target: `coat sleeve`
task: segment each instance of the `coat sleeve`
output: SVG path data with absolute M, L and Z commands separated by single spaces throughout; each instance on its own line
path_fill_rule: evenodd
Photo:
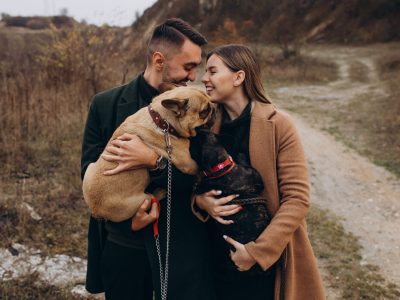
M 192 195 L 191 198 L 191 206 L 192 212 L 199 220 L 203 222 L 207 222 L 210 218 L 210 215 L 207 213 L 208 212 L 199 208 L 195 200 L 195 196 L 197 195 Z
M 107 141 L 104 141 L 102 137 L 100 122 L 100 117 L 96 107 L 96 99 L 95 97 L 90 106 L 87 119 L 86 124 L 84 131 L 82 146 L 81 167 L 81 179 L 83 179 L 84 175 L 89 164 L 93 162 L 96 162 L 106 145 Z
M 89 292 L 94 293 L 104 292 L 104 290 L 101 278 L 101 268 L 100 270 L 101 255 L 106 236 L 104 226 L 104 221 L 99 221 L 90 216 L 88 235 L 88 261 L 86 281 L 86 288 Z M 96 161 L 105 147 L 105 145 L 102 139 L 99 114 L 96 108 L 95 97 L 89 109 L 82 144 L 81 169 L 81 178 L 82 180 L 89 164 Z
M 275 133 L 277 145 L 276 172 L 280 203 L 280 207 L 265 230 L 256 240 L 245 245 L 248 252 L 265 271 L 267 269 L 278 260 L 293 235 L 305 218 L 308 212 L 309 206 L 309 183 L 306 162 L 302 145 L 298 134 L 291 121 L 287 116 L 280 114 L 275 123 Z

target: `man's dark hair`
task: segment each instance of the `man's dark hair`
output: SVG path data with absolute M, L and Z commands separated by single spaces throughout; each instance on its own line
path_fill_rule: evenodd
M 161 51 L 167 56 L 173 52 L 175 52 L 180 49 L 184 42 L 186 37 L 196 45 L 201 46 L 207 43 L 207 39 L 196 30 L 188 23 L 181 19 L 177 18 L 172 18 L 165 21 L 165 22 L 155 27 L 155 28 L 149 41 L 147 55 L 148 63 L 150 63 L 152 55 L 156 51 Z M 169 51 L 174 50 L 176 51 Z

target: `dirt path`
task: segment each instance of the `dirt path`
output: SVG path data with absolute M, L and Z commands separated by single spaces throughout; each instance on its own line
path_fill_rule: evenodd
M 343 220 L 342 222 L 346 230 L 358 236 L 362 247 L 362 263 L 380 266 L 383 276 L 395 283 L 400 284 L 400 240 L 398 231 L 400 227 L 400 183 L 394 176 L 384 169 L 373 164 L 350 149 L 338 142 L 332 137 L 313 128 L 298 117 L 294 116 L 295 123 L 301 135 L 309 163 L 312 187 L 312 202 L 323 208 L 329 209 Z
M 335 101 L 344 102 L 348 101 L 357 95 L 369 93 L 371 97 L 381 97 L 386 95 L 386 91 L 381 88 L 378 72 L 376 68 L 374 60 L 379 56 L 379 52 L 374 49 L 360 48 L 354 47 L 350 48 L 346 47 L 335 47 L 331 48 L 325 47 L 313 47 L 305 52 L 309 55 L 326 61 L 330 61 L 336 63 L 338 68 L 338 79 L 324 85 L 307 85 L 284 87 L 279 88 L 274 91 L 279 97 L 285 98 L 298 95 L 316 100 L 327 101 Z M 359 63 L 365 69 L 367 80 L 366 82 L 360 82 L 352 81 L 350 73 L 351 63 Z
M 400 236 L 398 232 L 400 227 L 400 181 L 383 168 L 377 166 L 336 140 L 331 136 L 312 127 L 298 116 L 290 113 L 293 117 L 296 125 L 301 135 L 309 163 L 312 186 L 312 202 L 323 208 L 328 209 L 341 218 L 345 229 L 358 237 L 362 247 L 362 264 L 373 264 L 380 267 L 380 271 L 384 277 L 392 282 L 400 285 Z M 326 101 L 323 105 L 328 105 L 332 101 L 347 101 L 358 95 L 368 93 L 377 99 L 386 94 L 379 82 L 379 77 L 374 62 L 377 53 L 367 49 L 343 48 L 332 49 L 326 48 L 312 49 L 309 53 L 314 56 L 335 62 L 338 66 L 339 76 L 337 80 L 326 85 L 315 85 L 284 87 L 278 88 L 274 91 L 278 98 L 289 99 L 297 95 L 315 100 Z M 364 82 L 352 82 L 350 75 L 350 64 L 355 61 L 361 63 L 366 71 L 368 80 Z

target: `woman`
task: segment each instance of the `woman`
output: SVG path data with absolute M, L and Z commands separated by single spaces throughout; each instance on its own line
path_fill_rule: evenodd
M 215 285 L 220 299 L 325 299 L 321 279 L 307 233 L 305 218 L 309 208 L 309 185 L 306 164 L 301 143 L 294 127 L 287 115 L 277 110 L 264 94 L 259 66 L 249 48 L 242 45 L 225 45 L 212 50 L 207 57 L 206 72 L 202 79 L 207 91 L 213 102 L 219 105 L 219 114 L 213 130 L 219 134 L 219 139 L 232 157 L 246 155 L 249 162 L 261 175 L 265 187 L 262 196 L 267 199 L 268 214 L 272 217 L 271 222 L 256 240 L 243 245 L 228 237 L 223 238 L 237 250 L 231 252 L 231 258 L 239 271 L 234 274 L 219 274 L 215 271 Z M 229 216 L 239 212 L 242 208 L 237 205 L 228 205 L 235 196 L 231 196 L 217 199 L 220 192 L 213 190 L 201 195 L 195 195 L 193 206 L 194 212 L 201 220 L 206 221 L 204 214 L 199 212 L 196 207 L 208 212 L 209 216 L 229 227 Z M 260 275 L 252 276 L 245 273 L 256 263 L 266 272 Z

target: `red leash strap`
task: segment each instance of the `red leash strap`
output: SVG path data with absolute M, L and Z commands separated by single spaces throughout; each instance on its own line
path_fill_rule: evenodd
M 153 224 L 153 233 L 156 238 L 159 234 L 158 221 L 158 216 L 156 220 Z M 154 202 L 155 203 L 157 204 L 158 212 L 160 211 L 160 204 L 158 200 L 154 197 L 152 197 L 151 200 L 151 206 Z

